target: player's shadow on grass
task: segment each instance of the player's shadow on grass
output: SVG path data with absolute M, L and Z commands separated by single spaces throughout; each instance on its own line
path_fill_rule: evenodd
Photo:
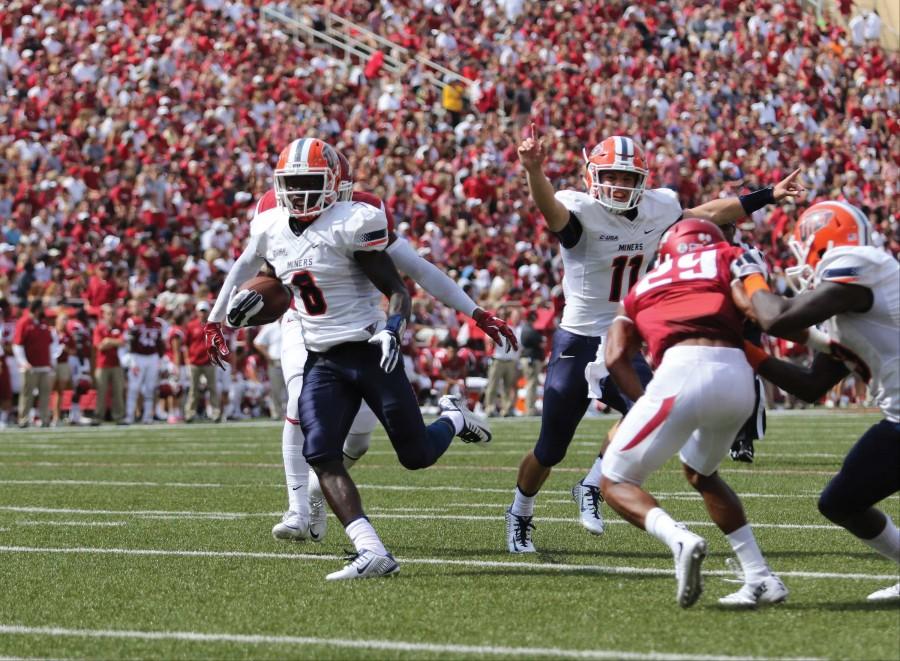
M 878 557 L 873 555 L 871 551 L 850 552 L 838 550 L 834 551 L 820 550 L 800 551 L 769 551 L 767 550 L 765 554 L 767 558 L 801 558 L 825 556 L 832 556 L 846 558 L 856 558 L 862 560 L 871 560 Z
M 824 611 L 845 612 L 849 611 L 866 612 L 886 612 L 900 610 L 900 602 L 872 602 L 853 600 L 851 601 L 797 602 L 791 601 L 762 609 L 766 611 L 772 610 L 811 611 Z M 735 612 L 736 608 L 713 604 L 708 607 L 714 610 Z
M 483 578 L 487 576 L 510 577 L 516 576 L 527 577 L 539 577 L 544 576 L 582 578 L 587 575 L 621 578 L 628 581 L 637 580 L 671 580 L 669 577 L 637 574 L 618 574 L 611 572 L 593 570 L 588 567 L 559 569 L 545 568 L 536 565 L 534 569 L 519 567 L 504 568 L 496 567 L 487 567 L 476 570 L 469 570 L 452 573 L 457 577 L 471 576 Z

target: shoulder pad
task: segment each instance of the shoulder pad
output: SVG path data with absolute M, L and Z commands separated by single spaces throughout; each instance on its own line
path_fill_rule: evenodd
M 580 211 L 595 201 L 591 196 L 585 193 L 573 190 L 566 189 L 555 192 L 555 198 L 569 210 L 577 215 Z
M 649 189 L 644 192 L 644 196 L 662 205 L 669 205 L 674 204 L 681 208 L 680 201 L 676 192 L 668 188 L 662 187 L 664 188 Z
M 279 208 L 275 207 L 256 216 L 251 220 L 250 227 L 250 236 L 258 236 L 265 233 L 286 216 Z
M 822 281 L 861 285 L 871 287 L 887 278 L 896 278 L 896 274 L 900 267 L 894 258 L 882 251 L 871 246 L 839 246 L 826 252 L 816 268 L 816 281 Z

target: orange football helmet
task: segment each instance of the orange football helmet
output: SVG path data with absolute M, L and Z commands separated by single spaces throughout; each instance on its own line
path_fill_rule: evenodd
M 310 223 L 317 217 L 336 203 L 339 199 L 340 161 L 337 151 L 330 145 L 318 139 L 312 138 L 300 138 L 290 143 L 280 154 L 274 173 L 274 185 L 277 206 L 286 210 L 292 219 Z
M 849 203 L 837 201 L 828 201 L 815 204 L 806 210 L 798 219 L 787 244 L 797 260 L 797 265 L 784 270 L 793 290 L 800 292 L 810 288 L 814 280 L 815 269 L 825 252 L 837 246 L 860 246 L 871 245 L 871 226 L 862 211 Z
M 648 172 L 647 165 L 642 148 L 629 137 L 613 136 L 603 140 L 593 148 L 589 154 L 583 151 L 586 163 L 585 182 L 591 195 L 597 199 L 601 204 L 613 213 L 622 213 L 636 207 L 640 201 Z M 608 171 L 633 173 L 636 177 L 635 187 L 618 186 L 600 183 L 601 173 Z M 617 200 L 614 195 L 618 191 L 628 192 L 627 200 Z
M 351 165 L 345 155 L 341 151 L 336 150 L 339 158 L 340 168 L 340 178 L 338 188 L 338 195 L 339 201 L 351 201 L 353 190 L 353 179 Z

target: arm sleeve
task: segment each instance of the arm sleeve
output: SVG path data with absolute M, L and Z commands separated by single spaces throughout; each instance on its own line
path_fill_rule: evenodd
M 559 239 L 563 247 L 567 249 L 574 248 L 583 235 L 583 227 L 577 215 L 581 210 L 583 201 L 575 191 L 564 190 L 556 192 L 555 197 L 569 212 L 569 219 L 568 223 L 562 230 L 554 233 Z
M 263 258 L 258 255 L 259 237 L 251 237 L 247 246 L 229 271 L 214 304 L 209 316 L 209 322 L 220 323 L 225 319 L 228 302 L 230 298 L 232 290 L 258 273 L 264 262 Z
M 411 278 L 436 299 L 464 314 L 471 317 L 477 307 L 476 303 L 460 289 L 455 282 L 431 263 L 417 254 L 406 240 L 399 237 L 386 251 L 399 269 Z

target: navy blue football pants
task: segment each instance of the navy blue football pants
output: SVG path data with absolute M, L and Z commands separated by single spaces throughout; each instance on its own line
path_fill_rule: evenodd
M 429 426 L 425 425 L 414 393 L 400 361 L 391 373 L 385 373 L 380 366 L 381 352 L 380 347 L 362 342 L 346 342 L 321 353 L 308 351 L 299 403 L 300 424 L 305 437 L 303 453 L 309 463 L 314 466 L 331 460 L 341 460 L 343 444 L 363 398 L 370 407 L 386 430 L 391 443 L 402 465 L 409 469 L 425 468 L 433 464 L 448 448 L 455 434 L 455 428 L 448 418 L 440 418 Z
M 540 434 L 533 453 L 542 466 L 551 467 L 561 462 L 589 403 L 585 367 L 594 360 L 602 338 L 579 335 L 560 329 L 555 332 L 545 380 Z M 607 377 L 601 382 L 603 394 L 601 401 L 624 415 L 634 403 L 622 394 L 611 377 Z M 643 386 L 647 385 L 652 377 L 652 370 L 639 352 L 632 361 Z
M 830 519 L 841 518 L 865 511 L 887 497 L 900 491 L 900 424 L 885 419 L 869 428 L 849 451 L 840 470 L 824 489 L 818 503 L 820 512 Z

